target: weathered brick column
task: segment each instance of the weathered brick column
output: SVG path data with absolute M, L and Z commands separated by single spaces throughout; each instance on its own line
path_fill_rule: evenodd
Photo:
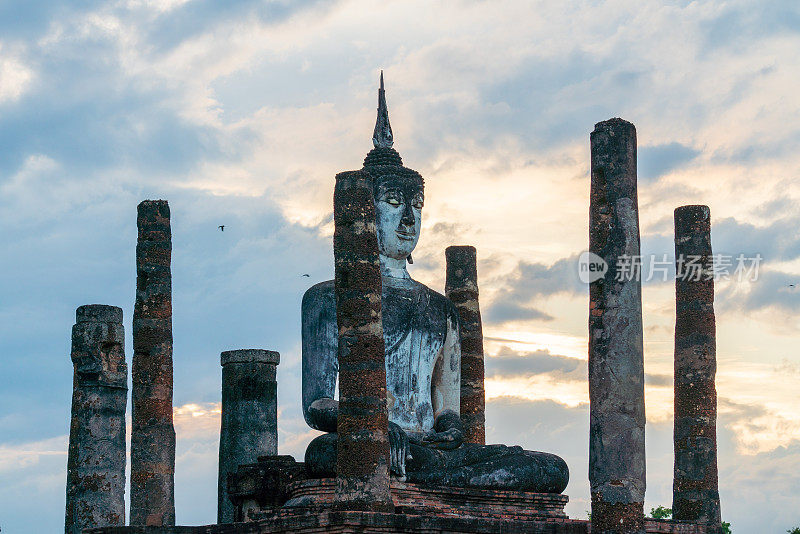
M 138 205 L 138 239 L 136 252 L 137 284 L 133 323 L 132 408 L 130 525 L 169 526 L 175 523 L 174 493 L 175 437 L 172 408 L 173 392 L 171 273 L 171 244 L 170 211 L 166 200 L 146 200 Z
M 337 474 L 335 499 L 338 509 L 374 511 L 393 511 L 393 505 L 389 487 L 389 453 L 385 358 L 381 308 L 382 285 L 380 268 L 372 181 L 368 174 L 359 170 L 337 174 L 334 196 L 334 221 L 335 288 L 338 332 L 339 394 Z
M 677 208 L 674 213 L 676 268 L 676 308 L 674 382 L 674 455 L 673 514 L 674 519 L 700 521 L 719 527 L 721 520 L 718 484 L 716 424 L 717 414 L 717 395 L 715 385 L 716 363 L 713 266 L 710 229 L 710 211 L 707 206 L 691 205 Z
M 73 327 L 71 357 L 74 368 L 72 406 L 67 471 L 65 534 L 79 534 L 84 528 L 108 526 L 125 526 L 125 492 L 127 377 L 124 349 L 123 311 L 118 307 L 103 305 L 85 305 L 76 310 L 76 323 Z
M 476 249 L 471 246 L 451 246 L 446 249 L 446 282 L 445 289 L 446 295 L 454 304 L 460 317 L 461 367 L 460 415 L 464 431 L 464 441 L 470 443 L 485 444 L 485 401 L 484 378 L 484 359 L 482 325 L 478 296 Z
M 221 352 L 222 378 L 222 407 L 219 452 L 218 495 L 218 523 L 234 523 L 235 507 L 227 494 L 227 474 L 235 473 L 240 465 L 256 463 L 259 456 L 277 455 L 277 393 L 276 370 L 280 357 L 278 352 L 259 349 L 245 349 Z
M 634 124 L 617 118 L 597 123 L 591 137 L 590 250 L 609 265 L 604 277 L 590 283 L 589 349 L 590 437 L 589 466 L 592 506 L 592 533 L 644 533 L 645 457 L 645 424 L 641 282 L 637 275 L 621 267 L 640 256 L 637 190 L 636 156 L 637 144 Z

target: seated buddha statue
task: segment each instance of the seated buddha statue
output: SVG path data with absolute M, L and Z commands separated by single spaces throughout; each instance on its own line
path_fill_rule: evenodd
M 381 75 L 377 124 L 373 138 L 374 149 L 366 156 L 363 170 L 372 175 L 382 279 L 382 314 L 385 349 L 391 474 L 401 480 L 432 485 L 513 490 L 560 494 L 567 485 L 569 475 L 566 463 L 556 455 L 525 450 L 515 446 L 464 443 L 459 412 L 461 355 L 458 312 L 446 297 L 411 278 L 406 266 L 419 239 L 424 198 L 424 182 L 418 173 L 403 166 L 400 156 L 392 147 L 392 138 Z M 338 368 L 337 355 L 338 338 L 334 280 L 318 283 L 306 291 L 302 303 L 302 407 L 305 420 L 312 428 L 326 432 L 309 443 L 305 457 L 307 471 L 311 477 L 334 477 L 336 463 L 338 402 L 335 398 Z

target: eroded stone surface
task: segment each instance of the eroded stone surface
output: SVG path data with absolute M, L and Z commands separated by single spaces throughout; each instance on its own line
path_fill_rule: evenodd
M 445 516 L 434 514 L 413 514 L 294 509 L 274 510 L 270 517 L 256 521 L 230 524 L 187 527 L 110 527 L 88 530 L 86 534 L 316 534 L 396 533 L 401 534 L 415 533 L 424 534 L 590 534 L 589 521 L 560 518 L 549 518 L 541 520 L 523 521 L 513 519 L 473 517 L 468 515 L 456 516 Z M 646 534 L 710 534 L 704 526 L 684 522 L 646 519 Z
M 277 455 L 277 396 L 276 367 L 279 362 L 278 352 L 259 349 L 244 349 L 223 352 L 221 356 L 222 372 L 222 406 L 219 451 L 218 496 L 218 523 L 229 523 L 235 521 L 235 506 L 228 496 L 227 483 L 229 474 L 236 472 L 240 465 L 255 463 L 259 456 Z
M 391 489 L 397 512 L 408 514 L 435 514 L 443 517 L 452 516 L 465 516 L 525 521 L 549 518 L 567 518 L 564 509 L 569 497 L 560 494 L 484 489 L 474 489 L 461 487 L 421 485 L 392 479 Z M 295 482 L 291 483 L 288 492 L 291 496 L 285 507 L 305 507 L 328 508 L 332 502 L 335 485 L 334 479 L 325 478 Z M 268 515 L 269 511 L 251 514 L 253 519 Z
M 124 352 L 124 331 L 122 323 L 122 310 L 118 307 L 102 305 L 88 305 L 77 308 L 76 323 L 72 330 L 72 344 L 71 357 L 74 367 L 72 406 L 67 471 L 65 534 L 78 534 L 85 528 L 125 524 L 125 483 L 126 449 L 125 437 L 126 427 L 125 417 L 127 402 L 127 369 Z
M 590 439 L 589 475 L 592 500 L 592 531 L 596 533 L 644 533 L 643 507 L 645 488 L 645 424 L 641 282 L 638 276 L 618 278 L 618 262 L 640 255 L 636 167 L 636 133 L 634 125 L 621 119 L 612 119 L 597 124 L 591 136 L 590 251 L 603 259 L 610 266 L 604 277 L 590 284 L 589 347 Z
M 445 293 L 455 306 L 460 317 L 461 360 L 460 413 L 466 443 L 485 444 L 485 401 L 484 378 L 484 358 L 482 324 L 478 296 L 476 249 L 471 246 L 451 246 L 446 249 L 446 276 Z
M 717 414 L 715 332 L 713 262 L 710 229 L 710 210 L 706 205 L 681 206 L 675 210 L 676 298 L 675 352 L 674 369 L 674 452 L 673 515 L 674 519 L 702 521 L 718 527 L 721 520 L 718 484 L 716 422 Z
M 229 475 L 227 483 L 228 494 L 235 507 L 235 522 L 251 520 L 252 513 L 279 508 L 290 499 L 292 484 L 306 480 L 305 467 L 303 463 L 295 461 L 293 457 L 288 455 L 260 456 L 257 463 L 240 465 L 237 470 Z
M 392 511 L 393 507 L 389 486 L 389 448 L 386 388 L 385 352 L 381 311 L 381 277 L 371 176 L 359 171 L 338 173 L 334 194 L 334 247 L 336 312 L 338 332 L 339 399 L 337 425 L 338 439 L 336 501 L 338 507 L 351 510 Z
M 480 489 L 498 489 L 544 493 L 560 493 L 565 489 L 569 479 L 569 470 L 564 460 L 554 454 L 524 450 L 518 446 L 508 446 L 500 444 L 486 445 L 463 443 L 452 449 L 438 449 L 411 442 L 409 449 L 409 457 L 407 465 L 407 480 L 414 483 Z M 308 447 L 306 454 L 309 475 L 314 478 L 333 476 L 337 437 L 335 432 L 315 438 Z
M 173 392 L 171 276 L 171 235 L 169 206 L 165 200 L 146 200 L 139 204 L 137 217 L 138 237 L 136 253 L 137 284 L 133 323 L 132 408 L 130 521 L 132 525 L 175 525 L 174 493 L 175 439 L 172 408 Z

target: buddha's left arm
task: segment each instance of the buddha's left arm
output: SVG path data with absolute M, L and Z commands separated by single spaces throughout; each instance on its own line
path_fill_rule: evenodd
M 447 334 L 436 365 L 432 379 L 432 402 L 435 418 L 434 431 L 423 440 L 432 446 L 440 448 L 455 448 L 461 445 L 463 439 L 460 415 L 461 350 L 457 316 L 453 315 L 448 317 Z

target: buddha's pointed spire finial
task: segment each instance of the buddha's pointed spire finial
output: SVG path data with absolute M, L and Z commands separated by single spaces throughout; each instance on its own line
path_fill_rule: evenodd
M 375 148 L 391 148 L 393 144 L 393 137 L 388 115 L 388 111 L 386 103 L 384 86 L 383 71 L 381 71 L 380 80 L 380 85 L 378 99 L 377 119 L 373 135 L 373 144 Z

